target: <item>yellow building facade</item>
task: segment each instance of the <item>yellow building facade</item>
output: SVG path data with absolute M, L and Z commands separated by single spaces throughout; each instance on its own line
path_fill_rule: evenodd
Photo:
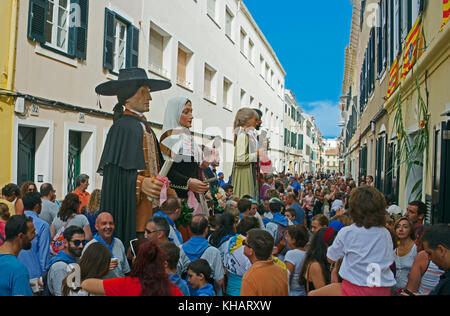
M 0 182 L 0 187 L 11 181 L 12 151 L 12 136 L 14 104 L 14 98 L 7 96 L 8 92 L 14 90 L 14 74 L 16 39 L 16 26 L 17 18 L 18 0 L 2 0 L 0 3 L 0 41 L 1 43 L 0 48 L 0 134 L 2 153 L 0 156 Z
M 446 166 L 450 158 L 449 135 L 450 91 L 449 87 L 450 71 L 450 25 L 441 28 L 443 20 L 443 1 L 359 0 L 354 2 L 354 10 L 360 13 L 353 16 L 352 29 L 353 35 L 355 20 L 358 26 L 357 36 L 352 35 L 349 50 L 353 48 L 352 40 L 358 39 L 354 62 L 351 58 L 352 54 L 346 59 L 346 76 L 344 76 L 344 93 L 342 105 L 342 124 L 344 128 L 341 137 L 344 142 L 342 150 L 348 157 L 343 157 L 346 170 L 361 181 L 363 177 L 373 176 L 376 188 L 387 195 L 391 195 L 395 203 L 405 212 L 410 201 L 419 200 L 427 205 L 427 223 L 450 222 L 450 211 L 445 196 L 449 196 L 450 180 L 450 168 Z M 421 21 L 421 27 L 416 34 L 421 34 L 417 43 L 417 59 L 410 71 L 400 80 L 406 58 L 414 42 L 410 40 L 415 29 L 416 21 Z M 392 86 L 395 62 L 398 62 L 398 86 L 388 98 L 388 91 Z M 358 155 L 357 161 L 351 157 Z
M 405 208 L 410 200 L 419 199 L 426 203 L 429 209 L 428 222 L 450 222 L 449 206 L 445 200 L 449 193 L 450 182 L 449 171 L 445 169 L 448 161 L 449 136 L 448 138 L 450 103 L 450 25 L 446 25 L 441 31 L 443 10 L 442 1 L 430 1 L 423 11 L 422 30 L 424 41 L 420 45 L 421 55 L 412 69 L 402 81 L 396 91 L 385 104 L 384 108 L 387 112 L 389 117 L 389 129 L 392 138 L 397 137 L 396 143 L 405 137 L 413 145 L 418 143 L 417 136 L 422 134 L 427 138 L 428 150 L 422 151 L 415 159 L 422 164 L 414 165 L 408 176 L 407 164 L 402 164 L 399 171 L 399 205 Z M 396 132 L 398 125 L 395 118 L 399 110 L 401 106 L 404 129 L 403 135 Z M 410 155 L 415 152 L 410 150 L 406 155 Z M 418 189 L 414 190 L 416 184 Z M 423 107 L 426 111 L 422 112 Z

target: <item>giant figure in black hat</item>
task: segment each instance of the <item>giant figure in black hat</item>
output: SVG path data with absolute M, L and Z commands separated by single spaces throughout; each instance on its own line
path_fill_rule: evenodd
M 115 235 L 125 243 L 137 237 L 143 237 L 147 220 L 152 216 L 153 205 L 149 198 L 159 199 L 163 184 L 155 179 L 164 163 L 157 138 L 144 115 L 148 111 L 152 93 L 158 91 L 169 89 L 172 84 L 168 81 L 148 79 L 145 70 L 137 68 L 121 69 L 118 79 L 101 84 L 96 89 L 97 94 L 108 96 L 117 96 L 118 102 L 114 109 L 114 123 L 108 133 L 98 170 L 103 176 L 101 210 L 112 213 L 115 221 Z M 169 189 L 168 195 L 177 195 L 174 191 Z M 170 177 L 178 177 L 174 174 Z

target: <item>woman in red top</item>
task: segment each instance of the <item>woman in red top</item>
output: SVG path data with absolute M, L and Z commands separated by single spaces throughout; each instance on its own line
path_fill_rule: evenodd
M 139 248 L 136 259 L 133 265 L 130 275 L 126 277 L 106 280 L 93 279 L 89 279 L 82 282 L 82 289 L 92 294 L 98 295 L 115 296 L 183 296 L 179 288 L 169 281 L 168 276 L 165 271 L 164 263 L 167 259 L 165 253 L 154 243 L 149 241 L 143 243 Z

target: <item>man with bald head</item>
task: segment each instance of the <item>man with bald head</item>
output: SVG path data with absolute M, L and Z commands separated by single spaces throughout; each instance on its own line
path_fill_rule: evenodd
M 127 260 L 125 248 L 121 240 L 114 237 L 114 232 L 115 228 L 114 219 L 110 213 L 104 212 L 99 214 L 96 221 L 95 226 L 98 232 L 88 244 L 84 248 L 83 253 L 92 244 L 96 242 L 100 242 L 106 245 L 110 251 L 112 259 L 111 260 L 110 271 L 105 278 L 109 279 L 112 278 L 123 277 L 130 272 L 129 264 Z

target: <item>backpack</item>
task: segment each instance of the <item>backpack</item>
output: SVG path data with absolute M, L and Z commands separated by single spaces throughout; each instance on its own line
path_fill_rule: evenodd
M 64 250 L 64 244 L 65 240 L 63 234 L 66 228 L 70 222 L 73 218 L 60 228 L 52 240 L 50 244 L 50 252 L 52 256 L 56 256 L 60 251 Z
M 40 295 L 48 297 L 49 296 L 53 296 L 49 288 L 48 278 L 48 274 L 49 270 L 48 270 L 44 272 L 42 276 L 43 283 L 44 285 L 43 290 Z
M 188 282 L 188 273 L 187 275 L 188 270 L 187 268 L 191 261 L 188 257 L 187 255 L 184 256 L 187 258 L 188 262 L 184 268 L 186 270 L 181 271 L 180 275 L 182 279 Z M 205 249 L 205 251 L 197 258 L 200 259 L 201 259 L 203 255 L 208 249 L 212 247 L 213 246 L 209 246 L 209 247 Z M 181 247 L 180 250 L 182 249 Z

